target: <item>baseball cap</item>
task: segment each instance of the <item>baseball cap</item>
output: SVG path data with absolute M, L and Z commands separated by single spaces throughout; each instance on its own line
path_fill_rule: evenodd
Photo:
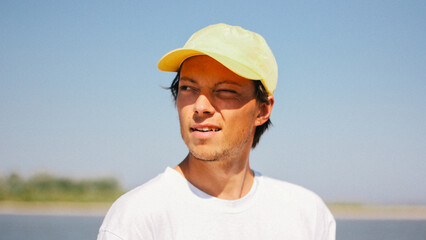
M 274 56 L 271 50 L 262 36 L 239 26 L 233 26 L 220 23 L 208 26 L 194 33 L 182 48 L 179 48 L 169 52 L 161 58 L 158 64 L 158 68 L 163 71 L 175 72 L 179 71 L 182 63 L 187 59 L 193 56 L 202 55 L 208 55 L 238 75 L 248 79 L 261 81 L 269 95 L 273 95 L 276 87 L 278 75 L 278 67 Z

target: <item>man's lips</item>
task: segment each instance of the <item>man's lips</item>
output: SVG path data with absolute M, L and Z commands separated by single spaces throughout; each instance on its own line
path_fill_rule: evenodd
M 197 131 L 200 132 L 217 132 L 221 130 L 220 128 L 213 128 L 205 127 L 203 128 L 190 128 L 191 132 Z
M 191 132 L 217 132 L 221 130 L 221 128 L 217 126 L 211 125 L 195 125 L 190 127 Z

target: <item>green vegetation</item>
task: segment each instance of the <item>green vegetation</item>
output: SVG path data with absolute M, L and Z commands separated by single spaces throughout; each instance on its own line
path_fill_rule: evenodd
M 118 198 L 124 191 L 119 182 L 114 178 L 109 177 L 105 178 L 95 179 L 76 180 L 54 176 L 49 174 L 37 174 L 27 179 L 24 179 L 17 174 L 13 173 L 5 177 L 0 177 L 0 201 L 29 201 L 46 202 L 57 201 L 80 202 L 111 202 Z

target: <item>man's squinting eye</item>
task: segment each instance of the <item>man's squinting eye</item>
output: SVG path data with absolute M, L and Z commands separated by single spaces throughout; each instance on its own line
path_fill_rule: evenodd
M 238 95 L 237 91 L 230 89 L 219 89 L 215 91 L 218 97 L 229 98 L 233 98 L 237 96 Z
M 184 91 L 194 90 L 193 89 L 192 87 L 185 85 L 183 85 L 179 87 L 179 90 Z
M 218 92 L 233 93 L 238 93 L 234 90 L 228 89 L 220 89 L 216 91 Z

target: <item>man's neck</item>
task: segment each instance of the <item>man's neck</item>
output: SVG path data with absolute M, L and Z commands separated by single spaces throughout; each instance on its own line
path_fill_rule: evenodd
M 253 184 L 254 179 L 254 175 L 249 166 L 249 161 L 248 156 L 239 160 L 233 160 L 227 159 L 212 161 L 207 161 L 199 160 L 190 154 L 177 166 L 174 169 L 180 173 L 192 184 L 201 190 L 210 195 L 221 199 L 232 200 L 238 199 L 246 195 L 250 190 Z

